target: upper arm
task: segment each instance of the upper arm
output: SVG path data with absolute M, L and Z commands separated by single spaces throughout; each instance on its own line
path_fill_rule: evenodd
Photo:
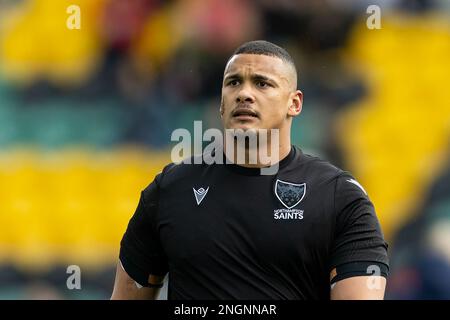
M 159 176 L 157 176 L 153 182 L 143 191 L 136 210 L 129 222 L 125 233 L 120 243 L 119 262 L 117 267 L 116 278 L 114 289 L 113 298 L 122 297 L 126 299 L 154 298 L 157 292 L 154 288 L 148 288 L 149 285 L 160 284 L 165 275 L 168 273 L 168 261 L 162 246 L 157 225 L 157 218 L 159 198 L 159 189 L 158 182 Z
M 331 255 L 330 276 L 332 280 L 331 299 L 383 299 L 389 267 L 387 251 L 388 246 L 384 239 L 380 224 L 376 215 L 374 206 L 364 190 L 349 174 L 344 174 L 336 180 L 335 200 L 336 224 Z
M 136 282 L 128 275 L 119 262 L 116 269 L 116 274 L 113 292 L 110 300 L 153 300 L 157 298 L 160 289 L 155 287 L 144 287 L 138 286 Z M 156 276 L 150 275 L 148 282 L 153 285 L 162 284 L 164 277 L 160 276 Z
M 388 257 L 387 252 L 388 246 L 384 239 L 383 233 L 373 205 L 368 196 L 355 180 L 349 174 L 344 174 L 336 179 L 335 200 L 335 209 L 336 219 L 334 236 L 331 254 L 331 268 L 347 263 L 362 261 L 371 261 L 383 263 L 388 265 Z
M 338 281 L 332 286 L 331 291 L 331 300 L 380 300 L 384 299 L 385 290 L 386 284 L 386 278 L 381 276 L 357 276 L 355 277 L 345 278 L 345 279 Z

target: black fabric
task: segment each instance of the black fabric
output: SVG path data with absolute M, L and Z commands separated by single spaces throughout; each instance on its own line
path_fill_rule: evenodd
M 253 176 L 257 176 L 261 175 L 262 171 L 260 168 L 253 168 L 245 167 L 232 163 L 226 158 L 224 153 L 222 158 L 226 168 L 236 173 L 243 175 Z M 295 158 L 297 150 L 296 148 L 291 148 L 291 150 L 289 154 L 283 159 L 278 163 L 280 169 L 284 168 L 287 165 Z
M 335 211 L 339 213 L 336 217 L 335 236 L 331 254 L 331 268 L 353 261 L 367 261 L 367 251 L 370 250 L 372 259 L 369 260 L 386 263 L 386 254 L 388 245 L 383 239 L 383 234 L 372 203 L 353 177 L 346 173 L 341 173 L 335 180 Z
M 125 269 L 138 283 L 145 282 L 150 274 L 163 275 L 169 272 L 168 299 L 330 299 L 330 272 L 338 266 L 348 263 L 362 261 L 373 261 L 388 265 L 387 248 L 372 203 L 351 175 L 318 158 L 303 153 L 299 148 L 294 146 L 289 155 L 280 162 L 279 171 L 273 175 L 254 174 L 255 170 L 232 165 L 208 164 L 169 164 L 142 193 L 140 203 L 129 224 L 121 243 L 120 257 Z M 204 195 L 200 203 L 195 195 L 196 191 Z
M 387 278 L 388 274 L 388 270 L 389 268 L 386 264 L 374 261 L 367 261 L 363 262 L 357 261 L 358 262 L 353 262 L 340 265 L 336 267 L 336 275 L 332 278 L 331 283 L 332 284 L 344 279 L 357 276 L 381 276 Z
M 165 275 L 168 270 L 167 260 L 161 247 L 157 232 L 154 227 L 154 215 L 157 210 L 158 194 L 158 189 L 157 182 L 160 176 L 157 176 L 154 182 L 141 193 L 141 197 L 137 208 L 128 225 L 127 230 L 122 239 L 119 257 L 123 267 L 127 272 L 136 282 L 142 286 L 149 286 L 148 279 L 149 274 L 160 275 Z

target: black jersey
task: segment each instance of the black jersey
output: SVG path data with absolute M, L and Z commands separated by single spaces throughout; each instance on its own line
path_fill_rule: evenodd
M 293 146 L 288 156 L 280 161 L 278 173 L 271 175 L 260 175 L 260 169 L 243 167 L 235 164 L 169 164 L 141 194 L 140 201 L 121 242 L 120 260 L 127 273 L 138 283 L 145 286 L 149 274 L 164 275 L 169 271 L 168 299 L 330 299 L 330 273 L 334 268 L 354 262 L 367 262 L 388 266 L 387 247 L 374 208 L 365 191 L 351 175 L 320 159 L 303 153 L 298 147 Z

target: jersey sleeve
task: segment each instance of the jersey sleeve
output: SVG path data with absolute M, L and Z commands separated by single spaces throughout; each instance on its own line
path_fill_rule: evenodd
M 349 174 L 343 173 L 336 179 L 334 203 L 335 208 L 336 220 L 331 255 L 331 261 L 330 270 L 344 266 L 359 266 L 366 265 L 383 266 L 382 270 L 388 270 L 389 263 L 387 251 L 388 245 L 385 241 L 374 207 L 363 187 Z M 349 276 L 362 275 L 371 275 L 370 268 L 362 268 L 349 271 Z M 387 276 L 386 271 L 380 275 Z
M 148 278 L 150 274 L 162 276 L 168 272 L 168 266 L 167 259 L 163 251 L 155 224 L 155 217 L 158 211 L 159 189 L 159 183 L 160 175 L 158 175 L 152 183 L 145 189 L 141 193 L 140 199 L 136 210 L 129 222 L 125 233 L 121 241 L 120 254 L 119 256 L 122 266 L 129 276 L 142 286 L 148 286 Z

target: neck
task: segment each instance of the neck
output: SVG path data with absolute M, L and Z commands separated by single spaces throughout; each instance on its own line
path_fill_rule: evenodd
M 289 135 L 272 142 L 272 139 L 268 138 L 266 143 L 262 142 L 260 138 L 254 146 L 249 143 L 240 143 L 234 138 L 231 143 L 228 143 L 228 148 L 225 140 L 223 146 L 227 159 L 231 162 L 238 165 L 249 168 L 262 168 L 271 166 L 279 162 L 289 155 L 291 148 L 290 136 Z

